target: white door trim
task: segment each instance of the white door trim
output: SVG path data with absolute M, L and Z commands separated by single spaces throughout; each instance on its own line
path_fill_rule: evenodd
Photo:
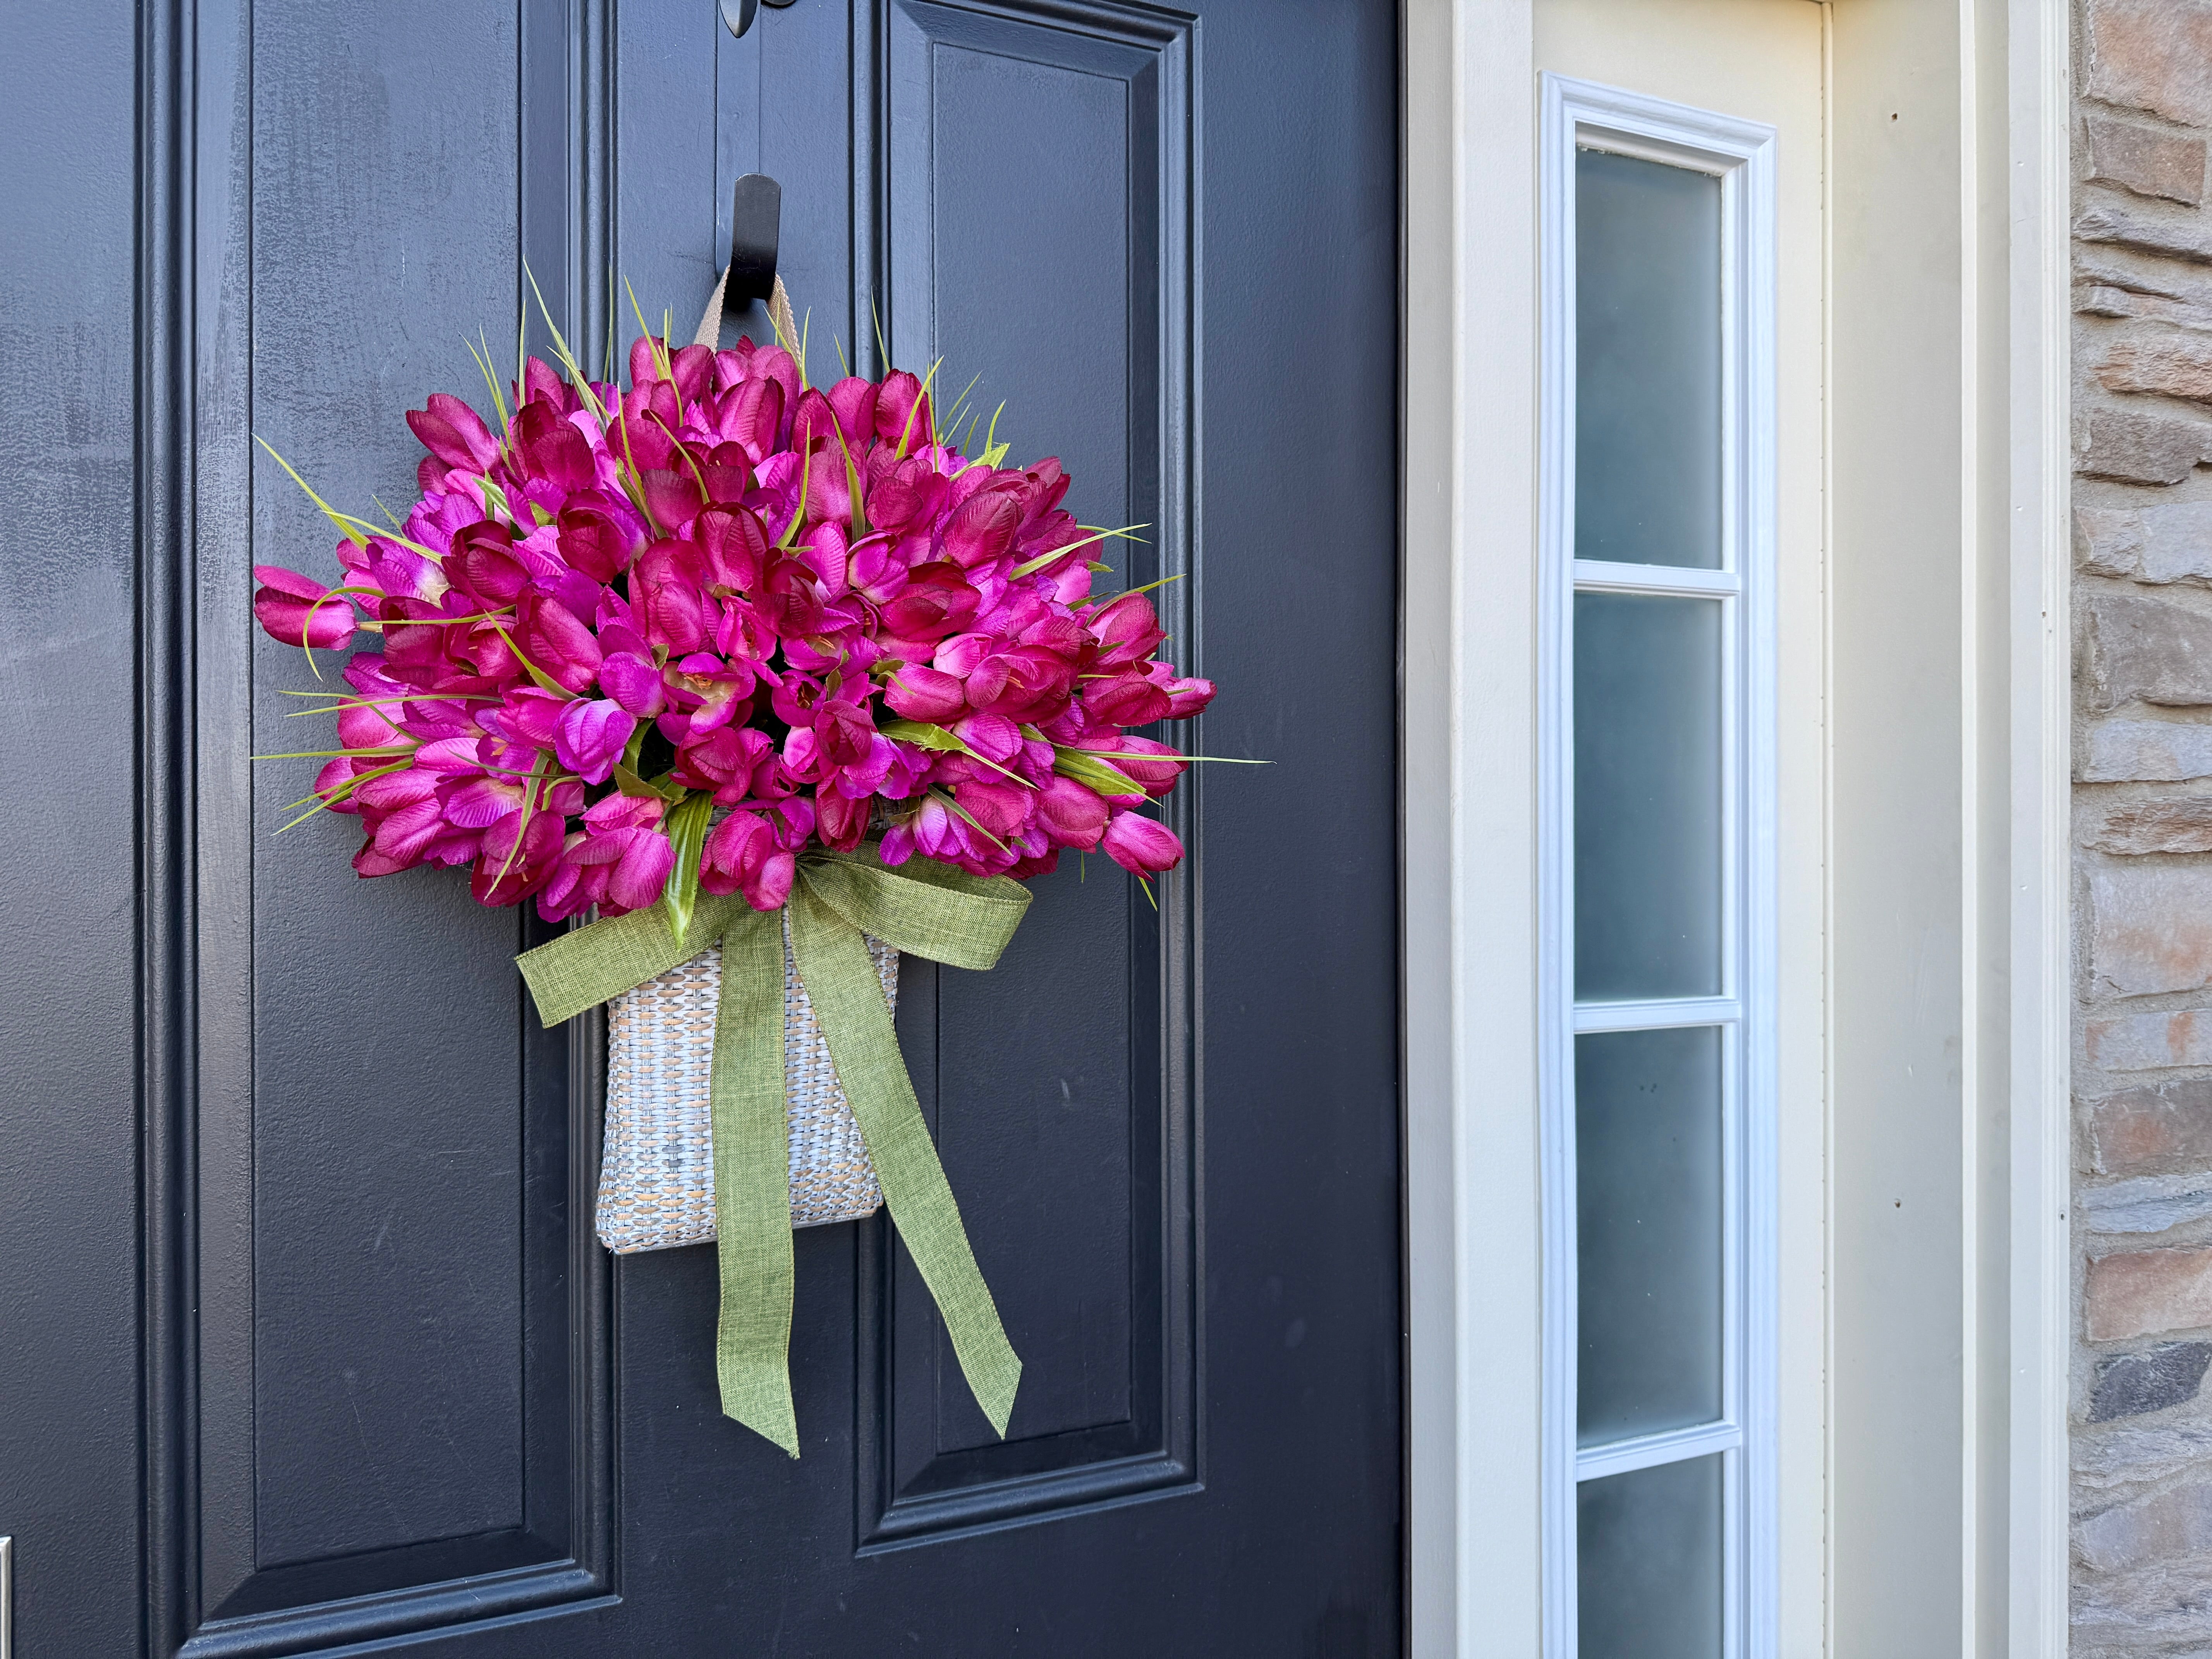
M 2068 1389 L 2072 1330 L 2070 1251 L 2070 7 L 2063 0 L 2008 0 L 2007 39 L 2008 165 L 2008 574 L 2010 850 L 2008 1088 L 2010 1130 L 2008 1651 L 2017 1659 L 2063 1659 L 2068 1645 Z
M 1530 0 L 1406 0 L 1404 29 L 1404 491 L 1402 750 L 1407 1190 L 1409 1650 L 1418 1659 L 1530 1658 L 1539 1647 L 1540 1269 L 1535 1056 L 1534 774 L 1536 107 Z

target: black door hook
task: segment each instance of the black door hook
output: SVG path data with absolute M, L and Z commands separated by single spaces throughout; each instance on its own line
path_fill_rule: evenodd
M 775 179 L 754 173 L 738 179 L 735 188 L 732 218 L 732 240 L 724 301 L 730 311 L 742 311 L 755 300 L 765 301 L 773 295 L 776 275 L 780 232 L 781 187 Z

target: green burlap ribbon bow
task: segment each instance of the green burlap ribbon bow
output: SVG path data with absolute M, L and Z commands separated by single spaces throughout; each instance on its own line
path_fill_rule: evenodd
M 1019 922 L 1031 895 L 1008 878 L 975 878 L 923 857 L 893 870 L 875 860 L 872 847 L 860 854 L 816 853 L 802 856 L 787 905 L 793 954 L 895 1223 L 942 1315 L 963 1373 L 994 1430 L 1004 1436 L 1022 1370 L 982 1277 L 912 1087 L 864 935 L 874 935 L 904 952 L 964 969 L 991 969 Z M 781 912 L 757 913 L 739 896 L 702 895 L 680 940 L 660 907 L 594 922 L 516 958 L 547 1027 L 629 990 L 720 944 L 723 956 L 711 1071 L 711 1115 L 720 1288 L 716 1364 L 724 1412 L 798 1457 L 799 1445 L 787 1369 L 793 1278 L 789 1187 Z

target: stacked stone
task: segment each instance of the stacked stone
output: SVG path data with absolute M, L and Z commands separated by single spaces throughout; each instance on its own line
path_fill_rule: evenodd
M 2207 132 L 2212 132 L 2212 0 L 2077 0 L 2075 132 L 2075 693 L 2076 1186 L 2073 1215 L 2080 1319 L 2074 1382 L 2074 1655 L 2201 1655 L 2212 1650 L 2212 1402 L 2203 1385 L 2212 1355 L 2212 208 L 2206 205 Z

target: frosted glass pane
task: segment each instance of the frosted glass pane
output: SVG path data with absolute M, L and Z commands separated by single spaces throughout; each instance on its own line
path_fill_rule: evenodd
M 1577 1494 L 1579 1555 L 1579 1659 L 1720 1659 L 1723 1638 L 1723 1456 L 1716 1455 L 1580 1483 Z
M 1576 554 L 1582 558 L 1705 568 L 1720 564 L 1722 484 L 1721 185 L 1717 177 L 1656 162 L 1586 150 L 1577 153 L 1576 397 L 1577 421 Z
M 1722 602 L 1714 599 L 1578 592 L 1574 610 L 1575 993 L 1577 1000 L 1617 1000 L 1718 994 L 1722 989 Z
M 1589 1446 L 1710 1421 L 1721 1415 L 1723 1350 L 1722 1036 L 1717 1027 L 1583 1035 L 1575 1042 L 1578 1258 L 1578 1441 Z

